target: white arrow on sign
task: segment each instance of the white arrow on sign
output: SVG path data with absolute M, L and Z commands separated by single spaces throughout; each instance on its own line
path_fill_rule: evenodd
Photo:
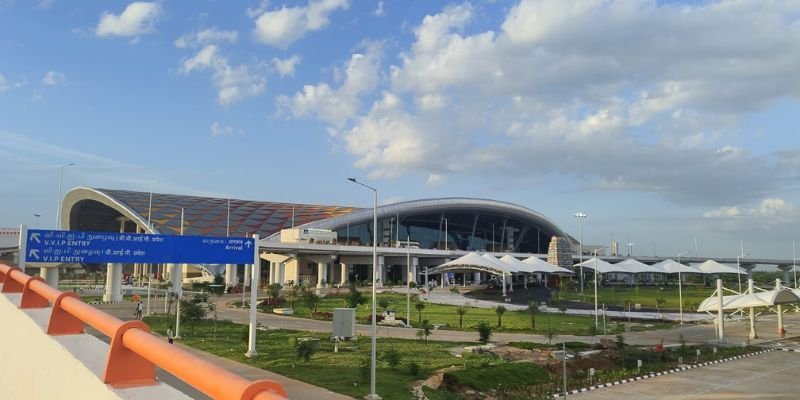
M 30 236 L 30 240 L 35 241 L 38 243 L 41 243 L 40 238 L 40 233 L 36 232 L 32 232 Z
M 246 241 L 245 245 L 249 248 L 251 247 L 251 242 L 247 241 Z
M 29 252 L 28 256 L 31 257 L 36 258 L 34 259 L 39 259 L 39 250 L 37 249 L 31 249 Z

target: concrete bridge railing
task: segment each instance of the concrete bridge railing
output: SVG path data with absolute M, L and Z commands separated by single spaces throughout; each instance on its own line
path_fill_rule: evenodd
M 250 381 L 196 356 L 151 334 L 148 326 L 140 321 L 123 321 L 86 304 L 75 293 L 61 292 L 47 285 L 42 278 L 29 276 L 19 269 L 0 263 L 0 281 L 5 301 L 18 299 L 18 308 L 27 311 L 41 308 L 43 313 L 52 306 L 43 326 L 47 336 L 61 338 L 65 335 L 75 335 L 84 333 L 84 326 L 88 325 L 110 338 L 110 342 L 100 376 L 103 383 L 113 388 L 147 387 L 156 385 L 156 367 L 165 370 L 201 392 L 216 400 L 282 400 L 287 398 L 287 392 L 280 383 L 269 380 Z M 7 359 L 0 361 L 4 375 L 16 369 L 12 364 L 16 361 Z M 6 325 L 13 321 L 2 321 L 3 330 L 15 330 L 14 326 Z M 48 363 L 48 359 L 26 360 L 42 364 Z M 14 344 L 6 342 L 4 346 L 18 346 L 23 349 L 27 344 Z M 4 301 L 4 312 L 11 308 L 9 302 Z M 98 359 L 86 364 L 97 364 Z M 18 320 L 21 325 L 25 325 L 24 321 Z M 48 385 L 46 380 L 39 383 Z M 46 372 L 50 375 L 58 372 Z

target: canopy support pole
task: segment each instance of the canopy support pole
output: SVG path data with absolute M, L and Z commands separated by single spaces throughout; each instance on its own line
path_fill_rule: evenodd
M 784 338 L 785 334 L 783 322 L 783 315 L 782 305 L 778 303 L 777 308 L 778 331 L 778 333 L 780 338 Z M 781 289 L 782 285 L 780 278 L 776 278 L 776 290 Z
M 754 307 L 749 308 L 750 331 L 749 338 L 752 339 L 757 339 L 758 337 L 755 328 L 755 316 Z M 754 290 L 753 279 L 749 277 L 748 282 L 748 293 L 753 296 Z
M 724 322 L 723 299 L 723 289 L 722 280 L 718 278 L 716 281 L 717 285 L 718 303 L 718 313 L 717 317 L 718 321 L 718 335 L 720 343 L 725 343 L 724 328 Z

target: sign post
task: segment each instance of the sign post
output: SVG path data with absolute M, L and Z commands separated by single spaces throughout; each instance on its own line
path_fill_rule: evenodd
M 237 237 L 221 237 L 158 235 L 129 233 L 44 230 L 31 230 L 26 231 L 25 261 L 29 263 L 38 262 L 61 263 L 195 263 L 199 264 L 252 263 L 252 251 L 255 244 L 253 239 Z
M 253 237 L 256 244 L 252 257 L 251 288 L 249 328 L 248 349 L 245 355 L 249 358 L 257 357 L 256 342 L 256 314 L 257 296 L 260 274 L 260 258 L 257 244 L 260 237 L 256 234 Z

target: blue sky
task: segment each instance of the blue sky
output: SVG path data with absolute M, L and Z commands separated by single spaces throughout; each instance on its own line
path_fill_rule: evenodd
M 583 233 L 587 243 L 633 242 L 635 253 L 652 253 L 654 235 L 661 256 L 693 249 L 696 236 L 701 255 L 736 256 L 741 238 L 750 255 L 788 258 L 800 216 L 797 179 L 800 166 L 800 106 L 800 4 L 794 1 L 705 1 L 665 2 L 520 0 L 459 2 L 319 0 L 303 1 L 84 2 L 0 0 L 0 155 L 5 161 L 0 227 L 36 223 L 33 213 L 41 214 L 40 227 L 54 226 L 59 165 L 77 164 L 64 170 L 64 187 L 87 186 L 165 192 L 306 203 L 369 206 L 370 195 L 344 179 L 355 175 L 379 188 L 383 202 L 442 196 L 482 197 L 514 202 L 543 213 L 577 237 L 576 210 L 588 213 Z

